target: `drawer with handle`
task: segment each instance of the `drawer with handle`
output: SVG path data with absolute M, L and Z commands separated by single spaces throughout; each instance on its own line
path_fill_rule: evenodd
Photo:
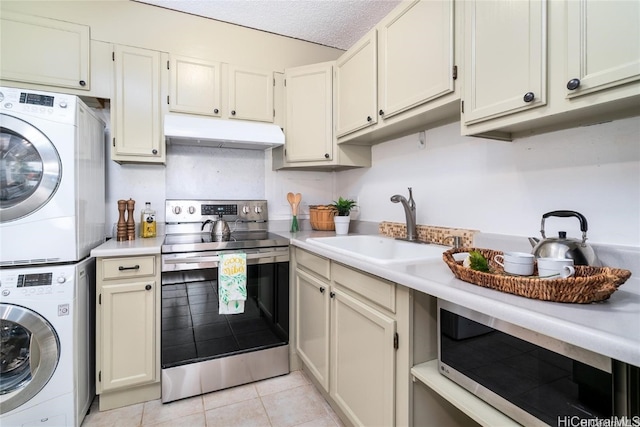
M 102 264 L 102 280 L 116 279 L 120 279 L 143 276 L 151 276 L 155 275 L 156 261 L 156 256 L 141 256 L 137 257 L 105 258 L 101 260 Z

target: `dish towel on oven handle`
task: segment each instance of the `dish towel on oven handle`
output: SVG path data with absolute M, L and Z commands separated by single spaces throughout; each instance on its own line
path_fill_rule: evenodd
M 246 284 L 247 278 L 246 257 L 245 253 L 220 254 L 219 261 L 218 289 L 219 303 L 219 314 L 238 314 L 244 312 L 244 305 L 247 295 Z

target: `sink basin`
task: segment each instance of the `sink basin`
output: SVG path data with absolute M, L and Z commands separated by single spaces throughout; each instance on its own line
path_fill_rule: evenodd
M 309 244 L 374 263 L 386 265 L 391 264 L 419 262 L 430 259 L 440 259 L 448 247 L 444 246 L 404 241 L 386 237 L 370 235 L 348 235 L 344 236 L 309 238 L 305 241 Z

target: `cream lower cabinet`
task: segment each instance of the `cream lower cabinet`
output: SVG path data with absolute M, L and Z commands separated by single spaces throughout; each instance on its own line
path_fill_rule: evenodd
M 158 255 L 130 257 L 97 258 L 96 359 L 96 391 L 100 396 L 100 411 L 160 398 L 160 260 Z
M 390 426 L 408 424 L 409 410 L 409 354 L 410 342 L 409 338 L 410 298 L 408 289 L 313 254 L 297 247 L 294 253 L 295 261 L 294 290 L 296 294 L 295 328 L 296 352 L 313 378 L 326 392 L 330 401 L 351 424 L 367 426 L 378 425 Z

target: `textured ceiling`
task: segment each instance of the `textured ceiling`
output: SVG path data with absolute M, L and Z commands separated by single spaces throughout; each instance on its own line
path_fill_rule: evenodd
M 350 47 L 394 8 L 401 0 L 134 0 L 136 1 L 239 25 L 346 50 Z

